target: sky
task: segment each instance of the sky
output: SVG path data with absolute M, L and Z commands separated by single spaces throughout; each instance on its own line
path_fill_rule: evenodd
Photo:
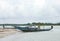
M 38 22 L 43 22 L 46 23 L 44 22 L 51 23 L 55 23 L 60 22 L 60 0 L 0 0 L 0 23 L 20 23 L 18 24 L 25 23 Z

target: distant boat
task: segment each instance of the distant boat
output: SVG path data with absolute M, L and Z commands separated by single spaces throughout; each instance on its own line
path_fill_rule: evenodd
M 54 28 L 52 27 L 48 29 L 42 29 L 36 28 L 24 27 L 15 27 L 15 28 L 20 30 L 24 32 L 30 32 L 41 31 L 49 31 Z

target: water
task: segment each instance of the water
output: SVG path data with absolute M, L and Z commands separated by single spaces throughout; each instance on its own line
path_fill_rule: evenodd
M 13 35 L 0 39 L 0 41 L 60 41 L 60 26 L 54 26 L 54 28 L 50 31 L 37 32 L 33 32 L 23 33 L 17 33 Z

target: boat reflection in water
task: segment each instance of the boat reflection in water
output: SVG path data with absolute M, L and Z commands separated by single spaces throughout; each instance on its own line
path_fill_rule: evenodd
M 15 27 L 15 28 L 20 30 L 24 32 L 31 32 L 42 31 L 49 31 L 54 28 L 53 27 L 52 25 L 51 28 L 47 29 L 42 29 L 36 28 L 24 27 Z

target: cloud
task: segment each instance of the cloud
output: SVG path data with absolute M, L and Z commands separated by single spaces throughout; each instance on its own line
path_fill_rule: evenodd
M 44 0 L 0 0 L 0 22 L 2 23 L 19 23 L 20 21 L 20 23 L 33 22 L 59 22 L 60 18 L 60 0 L 46 0 L 48 1 Z M 8 21 L 9 22 L 7 22 L 7 21 Z

